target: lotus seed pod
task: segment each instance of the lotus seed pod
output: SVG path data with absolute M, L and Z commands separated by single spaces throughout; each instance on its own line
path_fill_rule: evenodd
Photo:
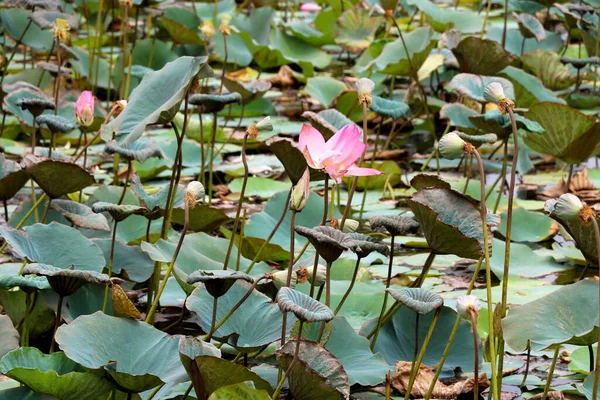
M 320 264 L 319 263 L 316 269 L 315 286 L 319 287 L 326 283 L 326 267 Z M 311 265 L 309 268 L 308 266 L 309 278 L 309 282 L 312 282 L 313 277 L 313 273 L 314 269 Z
M 300 212 L 307 204 L 310 192 L 309 188 L 310 178 L 310 172 L 307 167 L 301 178 L 295 186 L 294 186 L 290 200 L 290 209 L 294 211 Z
M 195 207 L 196 203 L 200 202 L 203 200 L 205 193 L 205 189 L 201 182 L 195 181 L 191 181 L 186 188 L 186 192 L 184 196 L 184 200 L 190 209 Z
M 111 108 L 112 106 L 112 114 L 115 118 L 116 117 L 120 115 L 127 105 L 127 101 L 125 100 L 118 100 L 114 102 L 113 102 Z
M 508 110 L 514 108 L 514 103 L 509 99 L 505 96 L 503 86 L 498 82 L 492 82 L 486 86 L 484 90 L 484 98 L 486 101 L 496 103 L 501 113 L 506 114 Z
M 285 270 L 278 271 L 269 275 L 270 278 L 277 289 L 279 289 L 286 286 L 288 273 L 286 268 Z M 294 272 L 292 272 L 290 283 L 290 287 L 293 288 L 295 287 L 298 280 L 297 274 Z
M 372 102 L 372 93 L 375 85 L 373 81 L 367 78 L 360 78 L 356 83 L 356 89 L 358 93 L 358 101 L 360 105 L 367 108 L 371 106 Z
M 470 321 L 471 320 L 469 311 L 474 311 L 478 315 L 481 308 L 481 304 L 478 298 L 473 295 L 464 295 L 459 297 L 458 298 L 456 304 L 457 311 L 460 316 L 465 319 Z
M 443 157 L 447 159 L 452 160 L 459 158 L 465 153 L 465 145 L 467 144 L 458 134 L 454 132 L 450 132 L 442 137 L 439 143 L 439 149 L 440 153 Z
M 352 219 L 346 219 L 342 231 L 345 233 L 351 233 L 356 232 L 356 231 L 360 225 L 360 222 L 356 220 Z

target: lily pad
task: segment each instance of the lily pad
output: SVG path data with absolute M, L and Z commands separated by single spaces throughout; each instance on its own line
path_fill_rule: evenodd
M 236 399 L 259 400 L 267 400 L 271 399 L 267 391 L 256 389 L 251 381 L 247 382 L 224 386 L 212 393 L 208 400 L 227 400 Z
M 79 270 L 101 272 L 105 265 L 105 260 L 101 251 L 93 242 L 86 238 L 77 230 L 64 225 L 53 222 L 47 225 L 37 224 L 18 230 L 6 227 L 0 227 L 0 234 L 17 253 L 31 261 L 50 265 L 62 268 L 73 266 Z M 63 249 L 70 249 L 64 252 Z
M 162 383 L 182 382 L 188 377 L 179 358 L 178 346 L 179 338 L 168 335 L 143 322 L 108 316 L 99 311 L 91 315 L 80 316 L 68 325 L 63 325 L 56 331 L 56 340 L 68 358 L 90 369 L 104 369 L 105 373 L 113 379 L 119 387 L 131 392 L 138 393 L 152 388 Z M 97 335 L 100 328 L 105 334 Z M 135 341 L 127 340 L 136 337 Z
M 549 239 L 553 234 L 553 228 L 554 224 L 550 218 L 542 214 L 533 212 L 517 206 L 513 211 L 513 215 L 511 237 L 511 241 L 520 242 L 539 242 Z M 507 210 L 501 214 L 501 223 L 498 229 L 502 235 L 506 235 L 507 223 Z
M 476 101 L 483 103 L 487 102 L 484 96 L 484 90 L 486 86 L 493 82 L 497 82 L 501 84 L 505 94 L 508 98 L 513 99 L 515 97 L 512 83 L 506 79 L 497 77 L 481 76 L 465 73 L 461 73 L 454 76 L 450 82 L 449 86 L 464 96 Z
M 307 111 L 302 114 L 303 117 L 308 119 L 315 128 L 321 132 L 326 140 L 332 136 L 339 130 L 348 125 L 354 123 L 350 119 L 336 109 L 327 109 L 314 114 L 312 111 Z
M 154 264 L 145 252 L 138 246 L 129 246 L 121 240 L 117 238 L 115 244 L 113 266 L 113 274 L 119 274 L 123 273 L 126 279 L 136 282 L 144 282 L 148 280 L 152 274 L 154 269 Z M 102 251 L 107 261 L 110 256 L 110 251 L 112 239 L 93 239 L 93 241 Z
M 393 120 L 397 120 L 407 115 L 410 110 L 410 108 L 407 104 L 403 102 L 386 99 L 379 96 L 374 95 L 372 98 L 372 103 L 369 109 L 385 117 L 392 118 Z
M 24 9 L 23 8 L 5 8 L 0 11 L 0 19 L 6 33 L 15 41 L 22 37 L 21 43 L 38 51 L 49 51 L 52 46 L 53 40 L 52 34 L 48 31 L 43 30 L 38 26 L 32 23 L 25 33 L 25 29 L 28 25 L 29 19 L 32 12 Z
M 494 75 L 505 67 L 511 63 L 511 55 L 498 43 L 492 40 L 470 36 L 461 41 L 456 48 L 451 49 L 459 64 L 461 72 L 479 75 Z
M 539 299 L 511 309 L 503 320 L 502 325 L 505 339 L 512 349 L 521 352 L 525 350 L 529 340 L 533 350 L 540 350 L 561 344 L 572 344 L 583 346 L 595 343 L 597 339 L 598 311 L 598 283 L 590 280 L 584 280 L 573 284 L 565 286 Z M 580 306 L 586 303 L 586 307 Z M 528 321 L 524 325 L 523 321 Z
M 500 72 L 501 75 L 509 79 L 513 84 L 515 96 L 515 102 L 518 107 L 527 108 L 540 102 L 552 102 L 564 104 L 565 101 L 557 97 L 543 86 L 542 82 L 534 76 L 528 74 L 522 70 L 511 66 L 509 66 Z
M 342 82 L 334 78 L 325 76 L 320 76 L 314 77 L 308 79 L 304 90 L 308 95 L 316 100 L 325 107 L 328 107 L 339 94 L 347 89 L 346 85 Z
M 10 352 L 0 360 L 0 372 L 24 384 L 35 392 L 51 395 L 65 400 L 90 399 L 97 399 L 103 396 L 109 396 L 110 392 L 114 390 L 114 385 L 107 380 L 87 370 L 71 360 L 63 352 L 58 352 L 48 355 L 44 354 L 36 348 L 26 347 Z
M 110 227 L 104 215 L 100 214 L 94 213 L 91 208 L 83 204 L 69 200 L 63 200 L 57 199 L 51 202 L 50 207 L 57 211 L 75 226 L 82 228 L 110 231 Z
M 526 38 L 535 38 L 539 42 L 543 41 L 546 37 L 546 33 L 542 24 L 535 16 L 524 13 L 520 14 L 514 13 L 513 14 L 518 23 L 521 34 Z

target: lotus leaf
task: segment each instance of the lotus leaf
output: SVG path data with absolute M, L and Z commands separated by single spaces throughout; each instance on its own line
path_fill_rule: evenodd
M 57 199 L 67 194 L 76 192 L 95 183 L 94 177 L 81 167 L 69 162 L 46 159 L 26 166 L 25 170 L 30 176 L 42 189 L 51 199 Z M 70 179 L 63 179 L 68 176 Z
M 546 32 L 541 22 L 534 16 L 525 13 L 521 14 L 513 13 L 513 15 L 517 21 L 519 26 L 520 33 L 526 38 L 535 38 L 539 42 L 543 41 L 546 37 Z
M 95 213 L 99 213 L 106 212 L 111 215 L 112 218 L 119 222 L 124 220 L 130 216 L 135 215 L 139 215 L 144 216 L 148 214 L 149 210 L 145 207 L 138 206 L 134 205 L 130 205 L 122 204 L 120 205 L 112 203 L 104 202 L 97 202 L 92 205 L 92 209 Z
M 63 117 L 57 115 L 53 115 L 43 114 L 44 115 L 39 115 L 36 119 L 37 124 L 41 125 L 44 124 L 48 127 L 51 132 L 56 133 L 66 133 L 76 128 L 75 120 L 69 120 Z
M 243 280 L 251 283 L 255 280 L 251 276 L 240 272 L 228 270 L 218 270 L 210 271 L 198 270 L 188 275 L 187 279 L 187 283 L 191 285 L 201 282 L 209 294 L 215 298 L 225 295 L 232 286 L 237 280 Z
M 374 38 L 375 31 L 379 28 L 383 21 L 383 17 L 370 15 L 369 10 L 358 7 L 354 7 L 343 12 L 338 21 L 338 35 L 335 40 L 337 44 L 347 49 L 353 53 L 359 53 L 367 49 Z
M 344 91 L 347 90 L 347 86 L 342 82 L 331 77 L 321 76 L 309 78 L 305 87 L 304 92 L 319 102 L 325 107 L 329 107 L 337 96 Z
M 269 400 L 270 398 L 267 392 L 263 390 L 259 390 L 255 388 L 253 383 L 247 381 L 245 382 L 221 387 L 211 394 L 208 400 L 228 400 L 237 398 L 251 400 Z
M 564 104 L 565 101 L 555 96 L 555 94 L 546 89 L 538 78 L 527 73 L 522 70 L 509 66 L 500 72 L 501 75 L 507 78 L 512 82 L 514 89 L 516 106 L 524 108 L 527 108 L 540 102 L 551 102 Z
M 453 28 L 461 29 L 459 30 L 464 33 L 479 33 L 481 30 L 483 19 L 481 15 L 469 10 L 455 10 L 446 7 L 442 8 L 432 2 L 425 0 L 411 0 L 407 2 L 410 5 L 415 6 L 426 15 L 427 19 L 435 30 L 439 32 L 444 32 L 448 29 Z
M 148 159 L 153 157 L 162 158 L 163 154 L 158 146 L 146 138 L 141 138 L 131 143 L 125 143 L 121 144 L 114 141 L 110 141 L 106 144 L 105 151 L 108 154 L 118 154 L 126 160 L 135 160 L 141 163 Z
M 553 221 L 548 217 L 539 213 L 535 213 L 520 207 L 513 209 L 513 223 L 511 235 L 511 241 L 522 242 L 540 242 L 548 239 L 553 233 Z M 498 229 L 501 234 L 506 235 L 507 221 L 507 213 L 506 211 L 501 214 L 502 222 Z
M 113 274 L 123 274 L 129 280 L 136 282 L 144 282 L 148 280 L 153 272 L 154 266 L 152 261 L 144 251 L 138 246 L 128 245 L 121 240 L 117 238 L 115 242 L 113 268 Z M 102 251 L 107 261 L 110 256 L 110 251 L 112 240 L 108 239 L 93 239 L 93 241 Z
M 288 176 L 294 185 L 299 181 L 308 166 L 302 153 L 293 142 L 287 139 L 279 138 L 274 138 L 267 141 L 268 148 L 273 152 L 283 165 Z M 311 169 L 310 172 L 311 180 L 319 180 L 323 179 L 323 173 Z
M 484 90 L 486 86 L 493 82 L 497 82 L 502 85 L 505 95 L 510 99 L 514 99 L 515 96 L 512 83 L 506 79 L 497 77 L 481 76 L 464 73 L 456 74 L 449 83 L 450 87 L 457 91 L 464 96 L 476 101 L 483 103 L 487 102 L 484 97 Z
M 443 305 L 443 299 L 437 294 L 427 289 L 421 288 L 405 288 L 400 290 L 392 289 L 387 289 L 388 293 L 396 300 L 415 312 L 421 315 L 427 314 L 439 308 Z
M 78 19 L 74 16 L 70 14 L 63 13 L 56 11 L 34 11 L 28 16 L 32 21 L 43 30 L 49 30 L 53 25 L 57 19 L 63 19 L 67 21 L 70 30 L 77 31 L 79 26 Z
M 21 264 L 15 264 L 4 264 L 0 270 L 0 289 L 10 289 L 18 287 L 28 290 L 46 290 L 51 288 L 46 277 L 27 277 L 20 275 L 21 268 Z
M 392 236 L 404 235 L 411 233 L 415 233 L 419 228 L 419 222 L 414 219 L 414 218 L 402 216 L 374 216 L 369 219 L 370 224 L 372 229 L 376 230 L 383 229 L 387 230 Z
M 240 104 L 242 101 L 242 96 L 238 93 L 231 93 L 223 95 L 216 95 L 198 94 L 191 96 L 189 100 L 190 104 L 198 106 L 202 106 L 202 111 L 209 113 L 215 113 L 220 111 L 227 105 L 236 103 Z
M 89 284 L 106 285 L 110 284 L 110 280 L 108 276 L 94 271 L 76 270 L 73 268 L 58 268 L 44 264 L 34 263 L 25 266 L 22 271 L 23 275 L 33 274 L 39 276 L 46 276 L 50 285 L 60 296 L 69 296 L 76 292 L 79 288 L 85 284 Z
M 7 201 L 13 197 L 25 184 L 29 178 L 26 172 L 20 168 L 20 167 L 15 161 L 7 160 L 4 153 L 0 151 L 0 200 Z
M 307 238 L 322 258 L 323 257 L 330 264 L 338 258 L 344 250 L 348 250 L 350 246 L 354 247 L 355 245 L 347 235 L 340 231 L 330 227 L 316 227 L 319 228 L 327 228 L 319 230 L 307 228 L 302 226 L 296 226 L 295 231 L 299 234 Z
M 75 226 L 82 228 L 108 231 L 111 230 L 105 217 L 101 214 L 94 213 L 91 208 L 83 204 L 69 200 L 63 200 L 57 199 L 52 201 L 50 207 L 57 211 Z
M 161 383 L 183 382 L 187 376 L 179 358 L 178 346 L 179 338 L 165 334 L 147 323 L 121 318 L 108 316 L 99 311 L 91 315 L 80 316 L 68 325 L 63 325 L 56 331 L 56 340 L 67 357 L 86 368 L 95 369 L 103 368 L 106 372 L 122 390 L 137 393 L 153 388 Z M 97 335 L 99 329 L 110 334 Z M 136 338 L 135 342 L 130 340 Z
M 26 46 L 31 47 L 38 51 L 48 51 L 52 48 L 53 39 L 52 34 L 48 31 L 44 31 L 38 26 L 33 24 L 26 29 L 32 12 L 24 9 L 23 8 L 7 8 L 0 10 L 0 19 L 6 33 L 15 41 L 21 39 L 21 43 Z
M 242 104 L 248 104 L 264 96 L 268 92 L 271 87 L 271 82 L 264 80 L 242 81 L 229 78 L 232 74 L 228 74 L 223 78 L 224 86 L 231 92 L 239 93 L 242 97 Z
M 19 347 L 19 339 L 20 337 L 18 331 L 14 327 L 12 322 L 9 316 L 5 315 L 0 315 L 0 358 L 4 357 L 5 354 Z
M 306 322 L 314 322 L 329 321 L 333 319 L 334 315 L 331 309 L 315 299 L 296 290 L 284 287 L 279 290 L 276 300 L 282 312 L 291 311 L 300 320 Z
M 388 245 L 380 242 L 376 239 L 370 236 L 365 235 L 358 233 L 349 233 L 348 235 L 355 243 L 354 252 L 361 258 L 367 257 L 370 253 L 374 252 L 378 252 L 386 257 L 389 256 L 390 249 L 389 249 Z
M 385 117 L 390 118 L 397 120 L 407 115 L 410 110 L 409 106 L 405 103 L 397 101 L 391 100 L 386 99 L 379 96 L 374 95 L 372 98 L 372 103 L 369 109 Z
M 344 115 L 335 109 L 328 109 L 315 113 L 307 111 L 302 114 L 303 117 L 308 119 L 314 127 L 322 133 L 325 139 L 328 139 L 345 126 L 354 123 Z
M 511 60 L 510 54 L 498 43 L 492 40 L 471 36 L 462 40 L 452 51 L 456 58 L 459 64 L 461 72 L 477 75 L 487 75 L 492 76 L 510 64 Z

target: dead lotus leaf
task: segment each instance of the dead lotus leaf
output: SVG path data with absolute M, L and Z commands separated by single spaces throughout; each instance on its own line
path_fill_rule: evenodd
M 571 181 L 568 187 L 568 191 L 575 194 L 588 204 L 592 204 L 600 202 L 600 194 L 593 183 L 588 176 L 588 170 L 586 166 L 583 170 L 576 173 L 572 176 Z M 563 176 L 558 184 L 549 188 L 546 190 L 540 193 L 538 197 L 542 199 L 548 199 L 560 197 L 560 195 L 567 193 L 567 183 L 564 176 Z
M 432 399 L 449 399 L 456 398 L 461 394 L 469 393 L 473 391 L 474 383 L 474 377 L 463 381 L 459 381 L 451 385 L 445 385 L 439 381 L 436 382 L 432 395 Z M 435 376 L 434 372 L 427 366 L 421 364 L 418 374 L 411 390 L 411 397 L 415 399 L 420 399 L 425 397 L 428 391 L 430 385 Z M 404 396 L 409 380 L 412 362 L 400 361 L 396 361 L 396 370 L 393 374 L 391 380 L 391 385 Z M 481 392 L 490 386 L 490 382 L 487 378 L 486 374 L 480 374 L 479 379 L 479 392 Z
M 283 65 L 281 67 L 276 75 L 266 78 L 265 80 L 271 83 L 273 86 L 282 88 L 287 87 L 292 87 L 295 85 L 296 81 L 293 71 L 288 65 Z
M 576 193 L 581 191 L 590 190 L 595 190 L 596 188 L 592 181 L 588 178 L 588 171 L 587 167 L 573 175 L 569 186 L 569 190 Z

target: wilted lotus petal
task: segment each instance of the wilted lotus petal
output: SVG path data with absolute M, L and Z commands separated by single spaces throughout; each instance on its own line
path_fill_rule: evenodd
M 220 270 L 208 271 L 198 270 L 188 275 L 187 279 L 187 283 L 191 285 L 198 283 L 203 283 L 208 293 L 215 298 L 223 296 L 237 280 L 243 280 L 251 283 L 255 280 L 250 275 L 240 272 L 225 270 Z
M 392 289 L 387 289 L 387 292 L 397 301 L 403 304 L 417 313 L 423 315 L 427 314 L 443 305 L 443 299 L 437 294 L 429 290 L 421 288 L 406 288 L 398 290 Z
M 372 230 L 386 230 L 393 236 L 405 235 L 410 233 L 415 234 L 419 228 L 419 223 L 414 218 L 402 216 L 372 216 L 369 220 Z
M 315 322 L 328 321 L 332 320 L 335 316 L 332 310 L 328 307 L 315 299 L 296 290 L 284 287 L 279 290 L 277 297 L 277 302 L 282 312 L 291 311 L 300 321 L 307 322 Z

